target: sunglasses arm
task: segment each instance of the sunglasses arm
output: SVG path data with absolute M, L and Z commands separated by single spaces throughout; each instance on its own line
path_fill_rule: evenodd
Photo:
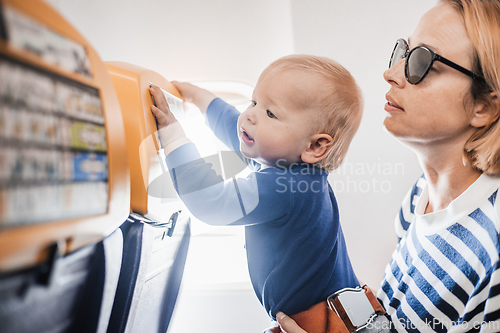
M 447 65 L 469 76 L 474 79 L 478 79 L 484 81 L 484 78 L 475 74 L 467 69 L 443 57 L 437 54 L 435 54 L 435 60 Z

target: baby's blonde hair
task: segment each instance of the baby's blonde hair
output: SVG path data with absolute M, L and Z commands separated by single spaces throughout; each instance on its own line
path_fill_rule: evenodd
M 324 80 L 318 80 L 317 94 L 314 94 L 314 109 L 319 109 L 320 113 L 325 118 L 319 121 L 318 134 L 328 134 L 333 138 L 331 147 L 323 159 L 315 164 L 326 170 L 331 171 L 339 167 L 347 153 L 350 144 L 360 124 L 363 110 L 363 99 L 361 90 L 356 83 L 354 78 L 344 67 L 334 60 L 324 57 L 309 55 L 297 54 L 283 57 L 270 64 L 264 72 L 278 70 L 291 70 L 306 71 L 317 75 Z
M 472 71 L 484 77 L 485 81 L 473 80 L 470 91 L 470 95 L 474 102 L 484 103 L 487 107 L 495 107 L 491 98 L 491 92 L 500 92 L 500 1 L 496 0 L 441 0 L 441 2 L 451 4 L 463 17 L 466 30 L 474 48 Z M 464 147 L 464 156 L 474 167 L 488 174 L 500 175 L 500 123 L 497 118 L 492 124 L 478 129 L 468 140 Z

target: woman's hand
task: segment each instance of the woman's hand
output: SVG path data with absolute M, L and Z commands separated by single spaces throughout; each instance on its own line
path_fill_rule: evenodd
M 157 106 L 151 105 L 151 110 L 156 119 L 158 123 L 158 130 L 174 123 L 178 121 L 177 120 L 170 110 L 166 99 L 164 94 L 161 89 L 157 86 L 152 83 L 149 89 L 150 93 L 153 97 Z
M 276 316 L 281 329 L 281 332 L 288 333 L 308 333 L 304 330 L 299 326 L 297 324 L 294 320 L 282 312 L 278 312 Z M 280 331 L 270 331 L 273 333 L 279 333 Z
M 282 332 L 280 326 L 274 326 L 274 327 L 266 329 L 263 333 L 280 333 Z

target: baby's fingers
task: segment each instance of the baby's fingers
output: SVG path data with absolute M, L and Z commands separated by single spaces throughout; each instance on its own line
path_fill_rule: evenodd
M 171 121 L 169 121 L 169 117 L 161 110 L 153 105 L 151 105 L 151 110 L 158 123 L 158 129 L 165 127 L 169 125 Z
M 187 82 L 171 81 L 171 82 L 177 89 L 180 93 L 183 99 L 188 102 L 192 102 L 195 94 L 200 88 L 191 84 Z
M 165 113 L 170 112 L 170 110 L 166 99 L 164 94 L 161 89 L 157 86 L 153 84 L 152 83 L 149 89 L 150 93 L 154 99 L 156 106 L 160 109 Z

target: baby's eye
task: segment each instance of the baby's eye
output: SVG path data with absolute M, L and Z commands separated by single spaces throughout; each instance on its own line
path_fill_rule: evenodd
M 251 106 L 254 107 L 257 105 L 257 102 L 253 100 L 251 100 Z
M 277 119 L 277 117 L 273 114 L 274 113 L 269 110 L 266 110 L 267 114 L 269 118 L 275 118 Z

